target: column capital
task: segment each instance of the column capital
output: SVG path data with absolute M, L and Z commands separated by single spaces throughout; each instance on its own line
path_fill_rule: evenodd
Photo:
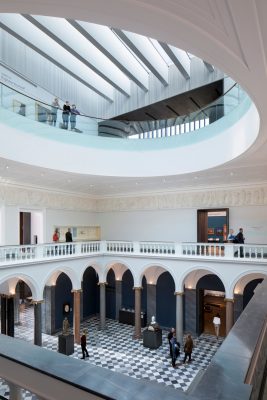
M 183 296 L 184 294 L 184 292 L 178 291 L 173 293 L 175 294 L 173 295 L 179 296 Z
M 8 294 L 4 296 L 8 299 L 13 298 L 15 298 L 16 295 L 14 294 Z
M 31 304 L 35 305 L 44 303 L 44 300 L 31 300 Z
M 104 281 L 106 282 L 99 282 L 96 284 L 100 286 L 103 285 L 108 285 L 108 282 Z
M 81 289 L 73 289 L 72 288 L 71 293 L 82 293 L 83 290 Z
M 144 288 L 140 286 L 141 287 L 133 287 L 133 290 L 142 290 Z
M 234 299 L 232 298 L 226 298 L 225 297 L 224 302 L 230 302 L 234 303 Z

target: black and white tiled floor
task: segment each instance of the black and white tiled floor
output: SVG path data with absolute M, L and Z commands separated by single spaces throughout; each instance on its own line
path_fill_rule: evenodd
M 153 350 L 143 347 L 142 340 L 136 340 L 132 339 L 133 331 L 133 327 L 125 324 L 121 324 L 113 320 L 107 320 L 107 329 L 103 331 L 98 330 L 99 324 L 98 318 L 94 317 L 81 324 L 81 329 L 86 328 L 88 332 L 87 343 L 87 347 L 90 357 L 85 360 L 86 363 L 91 363 L 98 366 L 122 373 L 137 379 L 145 379 L 158 382 L 184 391 L 187 390 L 197 373 L 208 366 L 213 356 L 222 342 L 222 337 L 217 342 L 214 336 L 204 334 L 199 337 L 194 339 L 194 349 L 192 355 L 192 362 L 189 364 L 182 364 L 183 352 L 177 362 L 177 369 L 172 367 L 169 355 L 169 348 L 167 340 L 167 332 L 163 330 L 163 344 L 160 348 Z M 33 311 L 32 307 L 26 307 L 22 305 L 20 316 L 20 324 L 15 327 L 15 337 L 31 342 L 33 342 Z M 51 336 L 42 334 L 43 347 L 53 351 L 57 351 L 58 343 L 57 336 Z M 8 387 L 5 383 L 0 381 L 0 394 L 8 398 L 9 391 Z M 69 357 L 81 358 L 81 347 L 75 344 L 74 354 Z M 34 400 L 38 398 L 28 392 L 23 392 L 23 398 L 27 400 Z

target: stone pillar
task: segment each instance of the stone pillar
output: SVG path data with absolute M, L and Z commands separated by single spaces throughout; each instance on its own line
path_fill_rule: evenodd
M 44 293 L 44 302 L 42 308 L 42 326 L 43 332 L 49 335 L 51 335 L 55 333 L 55 294 L 56 286 L 45 286 Z
M 177 341 L 180 342 L 180 343 L 182 347 L 183 339 L 183 298 L 184 292 L 175 292 L 176 298 L 176 333 Z
M 22 392 L 21 388 L 14 384 L 9 382 L 7 382 L 9 387 L 9 400 L 22 400 Z
M 193 334 L 196 334 L 196 319 L 197 313 L 196 300 L 197 298 L 195 289 L 192 289 L 186 288 L 184 292 L 184 307 L 185 313 L 184 324 L 184 328 L 185 332 L 189 332 Z
M 226 306 L 226 337 L 234 324 L 234 300 L 229 298 L 225 298 Z
M 135 324 L 134 339 L 140 339 L 142 335 L 141 334 L 141 292 L 142 288 L 140 287 L 134 287 L 135 295 Z
M 7 299 L 5 295 L 1 295 L 1 333 L 3 334 L 7 334 L 7 325 L 6 321 L 7 317 Z
M 42 306 L 43 300 L 39 301 L 34 301 L 32 302 L 34 306 L 34 344 L 40 346 L 42 346 Z
M 77 289 L 79 290 L 73 290 L 73 325 L 74 339 L 75 343 L 79 344 L 80 342 L 80 326 L 81 316 L 80 311 L 81 311 L 80 307 L 81 297 L 81 289 Z
M 16 288 L 14 302 L 14 324 L 17 325 L 19 324 L 20 320 L 20 300 L 19 289 L 19 285 L 17 285 Z
M 154 284 L 147 284 L 147 322 L 150 323 L 152 316 L 155 316 L 156 318 L 156 285 Z
M 241 314 L 243 310 L 243 294 L 234 294 L 234 323 L 235 323 Z
M 7 296 L 7 335 L 13 337 L 14 337 L 14 295 L 10 295 L 12 296 Z
M 115 287 L 116 305 L 116 312 L 115 317 L 117 321 L 119 318 L 119 310 L 121 309 L 122 305 L 122 280 L 116 280 L 115 283 Z
M 100 289 L 100 330 L 104 330 L 106 327 L 106 282 L 101 282 L 99 283 Z

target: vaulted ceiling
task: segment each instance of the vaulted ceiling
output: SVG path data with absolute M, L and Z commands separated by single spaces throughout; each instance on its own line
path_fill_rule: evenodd
M 72 176 L 55 171 L 35 169 L 12 162 L 7 170 L 8 160 L 1 160 L 1 175 L 3 180 L 7 180 L 67 191 L 77 191 L 98 196 L 169 191 L 191 188 L 198 188 L 258 184 L 267 183 L 267 112 L 267 78 L 266 71 L 267 49 L 267 29 L 266 25 L 267 5 L 266 0 L 239 0 L 232 2 L 225 0 L 164 0 L 141 0 L 137 2 L 130 0 L 90 0 L 78 0 L 74 3 L 69 0 L 60 0 L 52 4 L 47 0 L 26 0 L 22 2 L 12 2 L 5 0 L 0 0 L 0 12 L 19 13 L 26 15 L 51 15 L 65 18 L 67 23 L 73 27 L 69 21 L 84 21 L 116 27 L 112 32 L 117 40 L 123 40 L 128 47 L 127 40 L 132 41 L 132 37 L 125 39 L 125 32 L 135 32 L 157 40 L 161 43 L 169 43 L 179 49 L 183 49 L 207 61 L 207 70 L 213 65 L 219 68 L 241 84 L 249 94 L 259 110 L 261 122 L 259 137 L 250 150 L 237 159 L 219 167 L 196 174 L 181 175 L 157 178 L 132 179 L 107 177 L 103 178 L 92 176 Z M 144 64 L 144 60 L 140 60 L 139 67 L 131 70 L 132 76 L 138 80 L 138 84 L 146 88 L 145 72 L 148 66 Z M 103 94 L 108 97 L 111 84 L 98 75 L 103 81 Z M 157 69 L 158 77 L 164 83 L 164 69 L 159 68 L 150 59 L 150 64 Z M 121 85 L 117 79 L 117 85 L 127 94 L 127 85 Z M 173 56 L 161 46 L 173 63 Z M 32 24 L 26 17 L 19 16 L 25 22 Z M 183 74 L 185 80 L 187 69 L 183 67 Z M 14 30 L 17 26 L 12 24 L 9 29 Z M 128 74 L 131 69 L 128 64 Z M 81 73 L 80 78 L 85 79 Z M 121 67 L 121 72 L 126 75 Z

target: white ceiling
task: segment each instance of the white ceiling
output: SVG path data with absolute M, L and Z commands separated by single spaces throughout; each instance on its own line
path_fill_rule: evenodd
M 99 23 L 142 34 L 166 42 L 195 54 L 221 69 L 241 84 L 250 95 L 259 110 L 261 122 L 260 134 L 255 144 L 245 154 L 223 166 L 195 174 L 166 177 L 137 179 L 102 177 L 67 174 L 46 169 L 36 168 L 5 160 L 0 160 L 0 170 L 1 182 L 5 181 L 65 191 L 85 193 L 96 196 L 137 194 L 214 186 L 241 185 L 267 182 L 267 115 L 266 111 L 267 101 L 266 51 L 267 47 L 267 29 L 265 17 L 267 13 L 267 2 L 263 0 L 238 0 L 231 2 L 224 0 L 165 0 L 149 0 L 136 2 L 131 0 L 96 1 L 78 0 L 74 3 L 69 0 L 59 0 L 52 6 L 48 0 L 31 0 L 20 2 L 11 2 L 0 0 L 0 12 L 14 12 L 38 15 L 51 15 Z

